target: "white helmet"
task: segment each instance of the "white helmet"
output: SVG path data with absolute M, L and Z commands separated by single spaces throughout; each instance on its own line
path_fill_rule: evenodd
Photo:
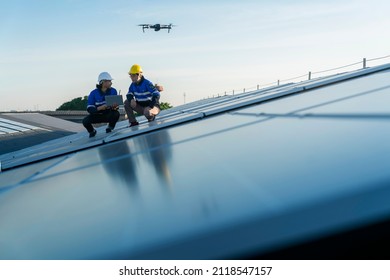
M 101 81 L 106 80 L 111 80 L 109 81 L 113 80 L 113 79 L 109 73 L 107 72 L 103 72 L 99 74 L 98 78 L 98 82 L 100 85 Z

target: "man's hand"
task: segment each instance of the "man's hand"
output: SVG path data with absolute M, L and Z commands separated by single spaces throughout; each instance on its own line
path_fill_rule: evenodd
M 164 90 L 162 85 L 155 84 L 155 88 L 160 92 Z
M 109 106 L 105 105 L 102 105 L 96 108 L 98 109 L 96 110 L 101 111 L 109 109 Z
M 137 104 L 135 100 L 136 99 L 132 99 L 130 102 L 131 107 L 134 108 L 135 108 Z

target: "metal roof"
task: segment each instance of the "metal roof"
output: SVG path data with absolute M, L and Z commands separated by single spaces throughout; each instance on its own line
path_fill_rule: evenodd
M 139 127 L 128 129 L 126 121 L 120 122 L 114 133 L 107 135 L 101 127 L 96 138 L 90 140 L 85 131 L 17 152 L 0 156 L 2 172 L 0 178 L 0 259 L 202 259 L 225 258 L 267 252 L 283 247 L 389 218 L 390 178 L 389 171 L 390 134 L 390 63 L 328 77 L 191 103 L 163 111 L 153 123 L 142 121 Z

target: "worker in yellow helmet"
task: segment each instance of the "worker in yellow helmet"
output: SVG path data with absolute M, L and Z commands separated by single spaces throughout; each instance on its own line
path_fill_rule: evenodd
M 143 72 L 141 66 L 135 63 L 128 72 L 132 81 L 131 85 L 129 86 L 129 90 L 126 96 L 127 98 L 124 103 L 124 107 L 127 115 L 130 127 L 135 126 L 139 124 L 135 118 L 134 111 L 141 115 L 145 116 L 149 122 L 154 121 L 156 116 L 161 112 L 159 101 L 160 97 L 161 86 L 157 86 L 143 76 Z

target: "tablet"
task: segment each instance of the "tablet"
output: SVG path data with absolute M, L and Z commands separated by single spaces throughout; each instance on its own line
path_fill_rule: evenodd
M 122 95 L 107 95 L 109 96 L 105 96 L 106 105 L 109 106 L 111 106 L 115 104 L 118 105 L 123 105 L 123 100 Z

